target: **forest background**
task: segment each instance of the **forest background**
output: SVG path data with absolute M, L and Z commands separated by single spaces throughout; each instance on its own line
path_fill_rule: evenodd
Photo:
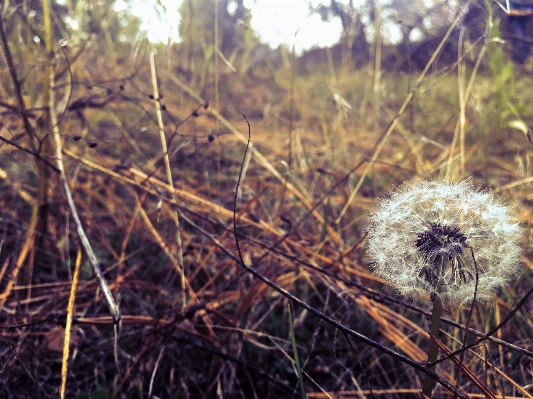
M 241 0 L 185 0 L 180 7 L 180 43 L 150 43 L 140 29 L 141 20 L 126 10 L 115 11 L 113 1 L 6 0 L 1 7 L 0 108 L 0 398 L 231 398 L 318 398 L 419 397 L 427 357 L 430 298 L 400 298 L 369 270 L 364 248 L 369 216 L 381 197 L 402 182 L 423 179 L 457 181 L 468 179 L 476 186 L 493 191 L 513 208 L 514 219 L 524 227 L 522 267 L 514 282 L 498 291 L 490 305 L 444 306 L 441 354 L 483 337 L 456 362 L 450 359 L 439 363 L 434 397 L 452 397 L 449 388 L 469 397 L 532 398 L 531 243 L 533 151 L 531 141 L 531 62 L 514 66 L 509 57 L 512 39 L 506 31 L 505 4 L 488 1 L 367 1 L 358 6 L 333 0 L 313 10 L 324 19 L 341 19 L 343 34 L 331 48 L 314 48 L 298 56 L 293 47 L 282 45 L 274 49 L 260 41 L 250 25 L 251 14 Z M 503 322 L 490 338 L 484 334 Z M 394 41 L 388 27 L 395 25 Z

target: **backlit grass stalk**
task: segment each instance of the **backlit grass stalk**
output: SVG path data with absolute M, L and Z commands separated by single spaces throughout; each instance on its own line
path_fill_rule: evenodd
M 466 100 L 464 96 L 465 92 L 465 82 L 466 70 L 464 62 L 461 61 L 463 52 L 464 26 L 460 30 L 458 45 L 458 82 L 459 104 L 460 111 L 459 122 L 460 148 L 460 176 L 464 176 L 465 166 L 465 130 L 466 118 L 465 114 L 466 106 Z
M 47 61 L 51 64 L 48 69 L 50 74 L 47 78 L 50 82 L 49 91 L 49 103 L 48 103 L 50 118 L 50 130 L 53 134 L 55 145 L 55 155 L 58 168 L 60 172 L 60 180 L 66 196 L 69 209 L 76 226 L 77 232 L 90 263 L 100 284 L 100 287 L 105 297 L 116 327 L 120 321 L 120 310 L 113 297 L 92 247 L 86 234 L 78 214 L 77 209 L 68 184 L 64 166 L 61 136 L 59 129 L 57 116 L 55 110 L 55 77 L 53 65 L 53 59 L 51 54 Z M 114 329 L 118 335 L 118 328 Z
M 150 63 L 153 89 L 153 93 L 159 132 L 162 148 L 168 183 L 171 187 L 174 187 L 171 169 L 162 116 L 157 79 L 154 57 L 154 53 L 150 52 Z M 176 234 L 176 240 L 178 252 L 178 263 L 177 271 L 180 277 L 180 284 L 182 292 L 182 305 L 185 306 L 187 302 L 186 292 L 185 291 L 186 287 L 185 276 L 184 263 L 179 216 L 177 210 L 171 210 L 175 224 Z M 172 198 L 175 203 L 176 201 L 175 192 L 172 190 Z
M 217 109 L 220 109 L 219 104 L 219 60 L 220 56 L 219 43 L 219 0 L 215 0 L 215 21 L 214 44 L 215 52 L 214 50 L 215 57 L 214 55 L 215 75 L 215 104 Z M 217 132 L 219 127 L 218 124 L 219 122 L 217 118 L 216 122 L 216 126 Z
M 463 82 L 465 78 L 464 67 L 463 68 L 463 73 L 460 72 L 461 67 L 458 68 L 459 84 L 460 117 L 457 122 L 454 135 L 448 156 L 447 169 L 446 167 L 445 181 L 450 181 L 452 177 L 453 165 L 454 167 L 453 161 L 457 140 L 461 140 L 461 173 L 464 173 L 464 168 L 465 160 L 464 149 L 466 117 L 465 116 L 466 106 L 480 65 L 488 46 L 490 37 L 490 31 L 488 27 L 485 33 L 487 38 L 481 48 L 477 58 L 476 63 L 471 73 L 467 87 L 463 92 L 461 88 L 465 85 Z M 464 56 L 464 52 L 460 52 L 459 65 L 461 65 L 461 61 Z M 467 50 L 471 52 L 471 48 Z
M 294 93 L 295 78 L 297 65 L 297 59 L 295 53 L 295 46 L 296 38 L 298 33 L 298 29 L 294 35 L 294 40 L 291 53 L 290 64 L 291 71 L 290 72 L 290 94 L 289 117 L 289 126 L 288 128 L 289 132 L 288 157 L 288 161 L 289 169 L 293 168 L 292 167 L 293 159 L 293 152 L 294 130 L 294 106 L 295 102 Z
M 25 262 L 27 256 L 30 250 L 33 245 L 36 227 L 38 219 L 38 213 L 33 213 L 24 242 L 21 249 L 16 261 L 15 266 L 11 274 L 11 278 L 8 282 L 3 292 L 0 296 L 0 308 L 3 307 L 7 299 L 11 293 L 13 289 L 15 283 L 22 266 Z
M 374 123 L 376 134 L 379 134 L 381 118 L 381 81 L 382 67 L 381 63 L 382 53 L 382 29 L 381 8 L 377 1 L 375 0 L 373 6 L 375 15 L 374 22 L 374 60 L 373 83 L 374 107 L 375 112 Z
M 71 289 L 67 309 L 67 315 L 65 327 L 62 363 L 61 376 L 60 398 L 65 399 L 66 384 L 68 371 L 68 362 L 71 338 L 71 330 L 73 322 L 74 307 L 75 303 L 76 292 L 78 284 L 82 258 L 82 252 L 81 248 L 78 248 L 77 256 L 76 260 L 74 273 L 72 279 Z
M 242 181 L 244 182 L 247 173 L 253 154 L 253 144 L 251 141 L 249 145 L 249 150 L 247 153 L 243 163 L 242 172 Z M 240 184 L 238 190 L 237 194 L 237 198 L 240 202 L 241 201 L 243 196 L 243 184 Z

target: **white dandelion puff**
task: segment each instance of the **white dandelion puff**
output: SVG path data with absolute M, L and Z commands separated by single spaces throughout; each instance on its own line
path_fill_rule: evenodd
M 402 295 L 414 297 L 429 293 L 433 300 L 436 296 L 458 303 L 468 303 L 473 299 L 476 283 L 476 264 L 478 280 L 476 299 L 483 301 L 489 299 L 497 288 L 502 286 L 517 272 L 521 250 L 518 243 L 522 231 L 518 224 L 512 221 L 510 209 L 496 199 L 492 193 L 475 189 L 469 181 L 454 183 L 428 182 L 422 181 L 402 186 L 380 202 L 377 211 L 370 217 L 372 222 L 368 229 L 367 253 L 370 260 L 370 267 L 375 274 L 389 282 Z

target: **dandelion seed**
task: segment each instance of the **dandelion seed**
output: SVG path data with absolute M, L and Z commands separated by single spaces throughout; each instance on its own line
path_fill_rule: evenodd
M 402 295 L 414 297 L 429 293 L 433 300 L 436 296 L 458 303 L 467 303 L 473 300 L 475 288 L 476 264 L 478 277 L 477 300 L 486 301 L 497 288 L 505 284 L 517 271 L 521 251 L 518 242 L 522 232 L 518 224 L 512 221 L 509 208 L 499 202 L 492 193 L 475 189 L 469 181 L 454 183 L 422 182 L 405 185 L 382 200 L 377 210 L 371 217 L 372 222 L 368 230 L 367 252 L 373 272 L 388 281 Z M 472 249 L 475 257 L 475 264 L 470 253 Z

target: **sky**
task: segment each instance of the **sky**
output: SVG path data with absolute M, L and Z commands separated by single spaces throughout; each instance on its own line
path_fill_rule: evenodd
M 329 22 L 323 22 L 318 14 L 309 15 L 309 3 L 313 7 L 317 7 L 321 1 L 313 0 L 244 0 L 245 7 L 250 8 L 252 13 L 251 25 L 262 41 L 269 44 L 274 48 L 283 43 L 290 46 L 295 45 L 297 54 L 316 45 L 323 46 L 328 46 L 338 42 L 341 36 L 342 27 L 339 18 L 334 18 Z M 155 10 L 156 0 L 135 0 L 133 4 L 132 13 L 140 17 L 143 21 L 142 29 L 147 31 L 149 40 L 154 42 L 161 41 L 166 42 L 169 35 L 176 41 L 180 41 L 177 32 L 177 26 L 179 19 L 178 9 L 182 0 L 159 0 L 166 8 L 166 12 L 158 16 Z M 119 0 L 117 9 L 121 8 Z

